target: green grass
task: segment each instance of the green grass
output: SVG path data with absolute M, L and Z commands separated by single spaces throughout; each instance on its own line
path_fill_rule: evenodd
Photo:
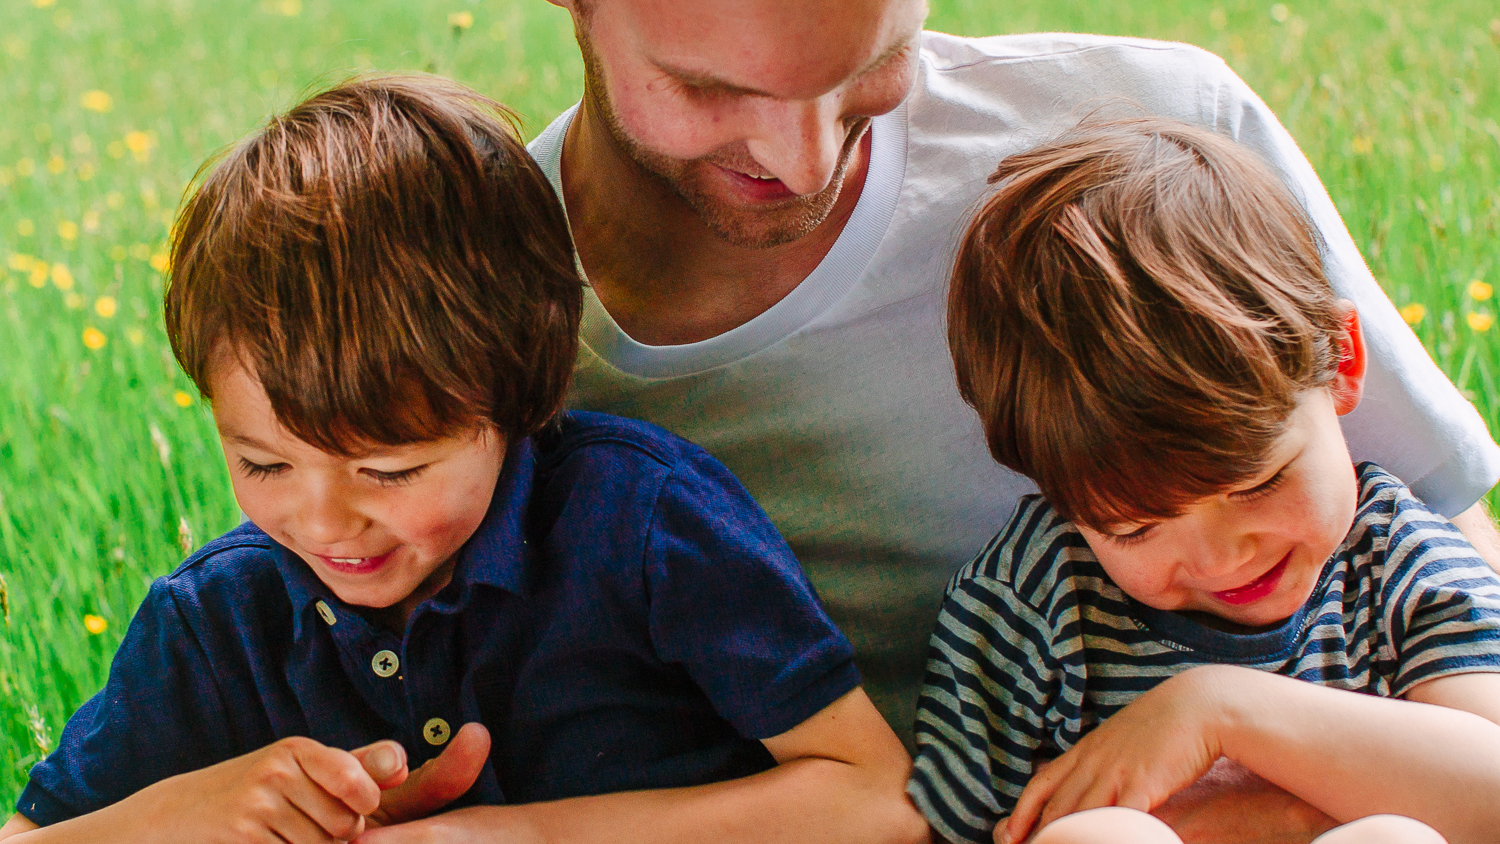
M 290 0 L 230 5 L 200 1 L 9 0 L 0 7 L 0 435 L 0 566 L 7 597 L 0 637 L 0 799 L 7 805 L 72 711 L 102 684 L 113 649 L 150 580 L 172 568 L 190 546 L 233 526 L 238 516 L 202 404 L 178 405 L 192 390 L 170 359 L 158 314 L 166 220 L 200 161 L 315 84 L 360 69 L 421 69 L 450 74 L 518 108 L 533 133 L 578 96 L 581 68 L 566 15 L 542 0 L 365 0 L 361 3 Z M 1491 0 L 1262 3 L 934 0 L 930 28 L 966 34 L 1035 30 L 1083 30 L 1174 39 L 1200 44 L 1224 56 L 1278 112 L 1318 168 L 1376 274 L 1397 304 L 1426 307 L 1415 329 L 1447 373 L 1474 399 L 1493 428 L 1500 422 L 1498 330 L 1474 331 L 1496 308 L 1468 294 L 1473 279 L 1500 283 L 1500 17 Z M 473 27 L 456 32 L 448 21 L 451 12 L 471 12 Z M 91 90 L 108 95 L 107 111 L 84 107 Z M 97 636 L 83 626 L 86 613 L 109 623 Z M 89 328 L 105 341 L 97 350 L 84 345 Z

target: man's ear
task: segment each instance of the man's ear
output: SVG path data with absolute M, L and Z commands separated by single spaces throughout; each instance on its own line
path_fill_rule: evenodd
M 1367 365 L 1366 348 L 1357 310 L 1352 302 L 1345 299 L 1338 302 L 1341 313 L 1342 328 L 1337 339 L 1339 356 L 1337 370 L 1329 386 L 1337 414 L 1344 415 L 1354 410 L 1361 400 Z

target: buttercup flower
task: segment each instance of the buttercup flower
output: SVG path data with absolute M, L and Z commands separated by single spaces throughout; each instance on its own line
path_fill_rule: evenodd
M 1475 312 L 1467 315 L 1467 321 L 1470 327 L 1476 332 L 1484 332 L 1490 329 L 1494 322 L 1493 316 L 1487 313 Z
M 74 278 L 66 265 L 59 263 L 52 265 L 50 273 L 53 284 L 60 290 L 67 291 L 71 289 L 74 285 Z
M 102 332 L 93 327 L 87 327 L 82 334 L 82 340 L 86 348 L 96 351 L 101 349 L 107 344 L 107 338 Z
M 150 266 L 159 272 L 165 273 L 169 265 L 169 256 L 164 252 L 159 252 L 150 256 Z
M 448 24 L 457 32 L 466 30 L 472 27 L 474 22 L 474 17 L 472 13 L 468 11 L 460 11 L 448 14 Z
M 85 614 L 83 621 L 86 630 L 93 635 L 99 635 L 106 631 L 108 627 L 108 622 L 103 618 L 99 616 L 91 614 Z
M 112 99 L 109 94 L 101 90 L 92 90 L 82 94 L 81 103 L 83 107 L 89 110 L 101 113 L 106 113 L 112 109 Z
M 95 312 L 102 318 L 111 318 L 117 313 L 117 303 L 116 299 L 110 296 L 103 296 L 96 300 L 94 307 Z
M 1467 288 L 1468 295 L 1477 301 L 1486 301 L 1490 299 L 1494 292 L 1492 285 L 1476 278 L 1470 282 Z
M 59 237 L 66 241 L 72 241 L 77 239 L 79 235 L 79 227 L 77 223 L 65 220 L 58 223 L 57 230 Z
M 125 147 L 130 151 L 137 160 L 144 161 L 149 158 L 150 151 L 154 145 L 152 138 L 147 133 L 140 131 L 133 131 L 126 134 L 124 138 Z
M 1418 303 L 1411 303 L 1401 308 L 1399 312 L 1404 321 L 1409 325 L 1415 326 L 1423 320 L 1427 311 L 1425 305 Z
M 194 402 L 192 396 L 184 391 L 179 390 L 174 392 L 173 398 L 175 403 L 180 407 L 187 408 Z

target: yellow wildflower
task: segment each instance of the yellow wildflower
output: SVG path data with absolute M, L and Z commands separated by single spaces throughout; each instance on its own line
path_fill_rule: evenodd
M 84 344 L 88 349 L 96 351 L 103 348 L 107 342 L 106 336 L 100 331 L 91 326 L 85 329 L 82 335 L 82 340 Z
M 77 223 L 65 220 L 58 223 L 57 230 L 59 237 L 66 241 L 72 241 L 77 239 L 79 235 L 79 227 Z
M 107 92 L 100 90 L 92 90 L 82 94 L 81 103 L 83 107 L 89 110 L 101 113 L 106 113 L 112 109 L 112 98 Z
M 58 263 L 52 265 L 50 274 L 53 284 L 60 290 L 66 291 L 71 289 L 74 285 L 74 278 L 66 265 Z
M 1486 301 L 1490 299 L 1494 293 L 1493 286 L 1490 284 L 1478 279 L 1474 279 L 1468 284 L 1467 291 L 1469 296 L 1477 301 Z
M 94 167 L 91 163 L 83 162 L 77 167 L 77 178 L 81 181 L 88 181 L 92 179 L 96 172 Z
M 132 327 L 126 331 L 126 337 L 129 343 L 134 346 L 139 346 L 143 344 L 144 340 L 144 331 L 138 327 Z
M 193 399 L 191 395 L 184 391 L 178 390 L 173 395 L 174 402 L 180 407 L 186 408 L 192 405 Z
M 149 158 L 150 150 L 154 146 L 154 142 L 148 133 L 140 131 L 132 131 L 124 136 L 124 143 L 127 148 L 137 160 L 143 161 Z
M 16 228 L 18 234 L 25 237 L 29 237 L 35 233 L 35 224 L 29 219 L 24 218 L 17 221 Z
M 29 272 L 36 260 L 30 256 L 20 253 L 11 253 L 7 260 L 7 264 L 10 269 L 20 272 Z
M 136 243 L 131 246 L 129 250 L 130 256 L 138 260 L 145 261 L 149 260 L 151 253 L 151 249 L 147 244 L 141 243 Z
M 61 174 L 66 168 L 66 161 L 59 156 L 54 155 L 50 157 L 47 163 L 47 168 L 48 172 L 54 175 Z
M 85 614 L 83 621 L 84 625 L 88 632 L 93 635 L 99 635 L 106 631 L 108 627 L 108 622 L 103 618 L 99 616 L 91 614 Z
M 448 23 L 457 33 L 472 27 L 474 22 L 474 17 L 471 11 L 461 11 L 448 14 Z
M 1487 331 L 1493 326 L 1494 320 L 1493 316 L 1487 313 L 1474 312 L 1467 315 L 1467 321 L 1471 329 L 1481 333 Z
M 1412 303 L 1405 306 L 1400 309 L 1400 315 L 1408 325 L 1414 326 L 1420 323 L 1425 317 L 1427 310 L 1425 306 L 1421 303 Z
M 1290 18 L 1290 10 L 1285 4 L 1277 3 L 1270 7 L 1269 13 L 1273 20 L 1279 23 L 1284 23 Z
M 117 300 L 110 296 L 103 296 L 96 300 L 94 307 L 95 312 L 101 317 L 106 319 L 111 318 L 116 314 L 118 306 Z
M 294 17 L 300 14 L 302 10 L 301 0 L 278 0 L 274 5 L 275 12 L 287 17 Z
M 95 211 L 89 211 L 84 214 L 82 218 L 82 227 L 84 231 L 90 232 L 94 232 L 99 229 L 101 222 L 101 217 L 99 213 Z
M 28 281 L 32 287 L 39 288 L 44 287 L 47 281 L 49 273 L 49 268 L 46 262 L 42 261 L 37 261 L 33 264 Z
M 78 309 L 82 307 L 85 301 L 82 295 L 74 291 L 69 291 L 64 298 L 64 303 L 67 308 L 72 309 Z
M 169 257 L 167 253 L 163 252 L 159 252 L 150 256 L 150 266 L 157 271 L 164 273 L 167 271 L 169 264 Z
M 32 0 L 33 4 L 37 8 L 46 8 L 52 6 L 55 2 L 55 0 Z

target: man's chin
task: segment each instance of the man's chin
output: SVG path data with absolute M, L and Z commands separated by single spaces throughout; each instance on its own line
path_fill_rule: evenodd
M 801 239 L 812 233 L 828 218 L 838 199 L 843 173 L 839 172 L 828 187 L 814 195 L 800 197 L 758 208 L 735 203 L 705 191 L 695 190 L 691 184 L 674 184 L 678 194 L 717 237 L 734 246 L 752 249 L 766 249 L 785 245 Z

